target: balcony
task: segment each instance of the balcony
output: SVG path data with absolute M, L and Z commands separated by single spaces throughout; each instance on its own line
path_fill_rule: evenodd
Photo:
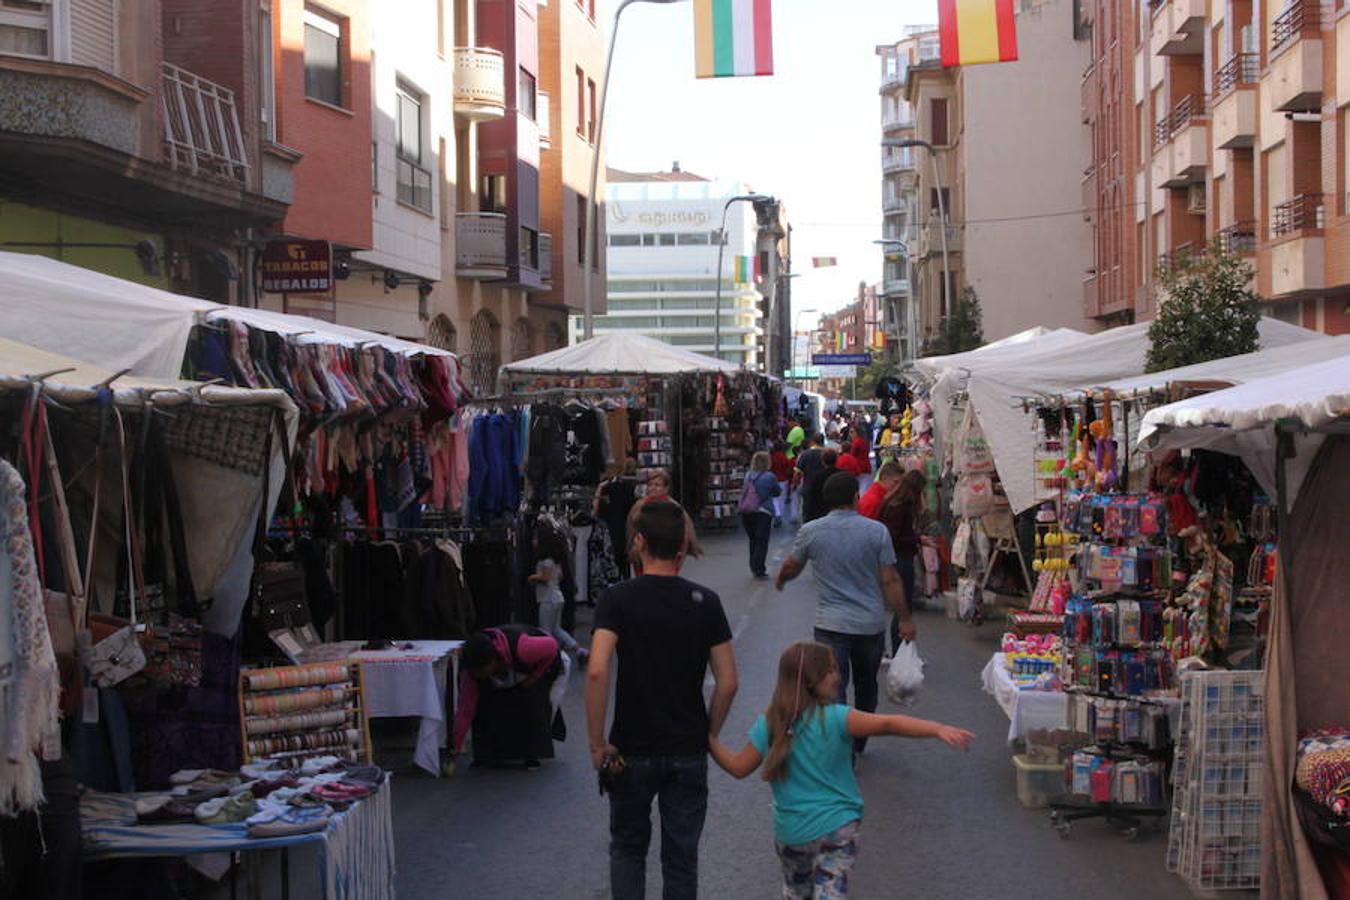
M 923 231 L 923 254 L 942 254 L 944 247 L 942 223 L 935 218 L 925 224 Z M 948 224 L 945 229 L 946 233 L 945 243 L 947 252 L 959 252 L 961 248 L 961 232 L 958 226 Z
M 1100 283 L 1095 269 L 1087 272 L 1082 280 L 1083 290 L 1083 315 L 1090 318 L 1100 315 Z
M 1204 27 L 1206 15 L 1206 0 L 1168 0 L 1165 4 L 1155 10 L 1152 21 L 1150 47 L 1154 55 L 1198 55 L 1204 51 Z
M 505 112 L 505 79 L 503 53 L 489 48 L 473 48 L 459 47 L 454 50 L 454 72 L 453 101 L 455 114 L 465 121 L 484 121 L 503 117 Z
M 553 263 L 552 236 L 548 233 L 539 233 L 539 270 L 541 284 L 544 290 L 553 290 Z
M 551 107 L 551 99 L 549 93 L 542 91 L 538 91 L 536 97 L 536 121 L 539 133 L 539 144 L 541 148 L 551 148 L 551 121 L 550 117 Z
M 1273 299 L 1323 290 L 1326 286 L 1325 255 L 1324 239 L 1320 232 L 1305 232 L 1270 246 L 1268 270 L 1270 279 L 1269 296 Z
M 1319 193 L 1298 195 L 1275 207 L 1271 225 L 1271 235 L 1272 239 L 1311 229 L 1321 230 L 1324 225 L 1324 216 L 1323 195 Z
M 1097 184 L 1097 169 L 1089 168 L 1084 173 L 1081 183 L 1081 199 L 1084 221 L 1091 223 L 1096 219 L 1099 203 Z
M 1080 85 L 1081 120 L 1083 124 L 1090 125 L 1096 120 L 1099 114 L 1100 99 L 1099 94 L 1099 84 L 1095 66 L 1090 64 L 1088 69 L 1084 73 Z
M 888 196 L 883 198 L 883 213 L 889 215 L 901 212 L 906 208 L 906 202 L 905 198 L 896 196 Z
M 1215 73 L 1215 98 L 1211 106 L 1212 138 L 1216 149 L 1250 148 L 1254 145 L 1257 120 L 1257 86 L 1260 75 L 1259 56 L 1255 54 L 1236 54 Z
M 501 213 L 456 213 L 456 274 L 460 277 L 491 281 L 504 279 L 507 275 L 506 233 L 507 227 L 507 216 Z
M 1205 111 L 1203 99 L 1200 95 L 1188 95 L 1180 100 L 1169 115 L 1154 124 L 1154 136 L 1153 183 L 1159 187 L 1176 188 L 1202 180 L 1209 163 L 1209 118 Z
M 882 78 L 880 89 L 881 94 L 891 91 L 900 89 L 904 87 L 907 75 L 907 66 L 900 66 L 896 70 L 884 72 Z
M 1272 108 L 1281 111 L 1316 111 L 1321 107 L 1323 78 L 1323 42 L 1321 38 L 1321 10 L 1317 0 L 1293 0 L 1292 4 L 1271 24 L 1270 47 L 1265 85 Z
M 1159 254 L 1155 270 L 1160 273 L 1166 273 L 1180 268 L 1190 261 L 1196 251 L 1195 245 L 1189 241 L 1179 245 L 1171 251 Z
M 904 295 L 908 295 L 910 291 L 910 283 L 908 279 L 904 278 L 892 278 L 883 280 L 882 287 L 882 293 L 887 296 Z
M 1256 223 L 1250 220 L 1235 223 L 1220 230 L 1217 234 L 1220 249 L 1225 254 L 1245 256 L 1251 256 L 1255 254 L 1256 248 Z
M 888 114 L 883 117 L 882 126 L 883 133 L 888 133 L 913 129 L 915 125 L 915 121 L 912 114 Z
M 882 167 L 883 174 L 894 174 L 907 171 L 913 171 L 916 165 L 914 153 L 911 148 L 901 148 L 897 150 L 893 149 L 883 152 Z
M 243 183 L 249 167 L 232 91 L 171 64 L 161 65 L 161 113 L 164 131 L 163 140 L 165 160 L 171 168 L 198 176 L 214 177 Z

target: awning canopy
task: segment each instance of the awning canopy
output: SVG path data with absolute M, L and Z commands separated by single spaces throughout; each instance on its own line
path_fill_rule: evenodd
M 738 372 L 741 368 L 736 364 L 684 350 L 656 339 L 630 332 L 608 332 L 594 338 L 523 360 L 506 364 L 501 368 L 504 375 L 521 374 L 666 375 L 702 372 Z
M 936 379 L 944 372 L 968 367 L 972 364 L 984 364 L 992 360 L 1010 358 L 1021 354 L 1032 353 L 1088 336 L 1082 332 L 1070 328 L 1047 329 L 1041 325 L 1029 329 L 969 351 L 945 355 L 925 357 L 915 360 L 913 364 L 915 369 L 927 378 Z
M 1325 428 L 1350 416 L 1350 349 L 1335 357 L 1225 389 L 1156 408 L 1144 416 L 1138 443 L 1143 449 L 1202 448 L 1240 456 L 1269 495 L 1276 496 L 1276 440 L 1274 427 L 1278 422 L 1307 429 Z M 1296 455 L 1287 461 L 1288 497 L 1292 504 L 1324 436 L 1316 433 L 1293 434 Z
M 1034 506 L 1034 413 L 1023 406 L 1040 398 L 1056 398 L 1067 392 L 1143 375 L 1149 345 L 1148 322 L 1100 332 L 1060 347 L 1023 356 L 1004 365 L 975 367 L 969 376 L 968 393 L 995 458 L 1000 478 L 1015 513 Z M 1322 334 L 1265 317 L 1258 324 L 1261 349 L 1266 349 L 1322 339 Z

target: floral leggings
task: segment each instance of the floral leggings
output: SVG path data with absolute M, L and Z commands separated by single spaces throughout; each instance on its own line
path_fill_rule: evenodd
M 860 834 L 860 821 L 855 820 L 827 835 L 809 843 L 800 845 L 776 844 L 783 874 L 783 900 L 832 900 L 848 896 L 849 873 L 857 858 Z

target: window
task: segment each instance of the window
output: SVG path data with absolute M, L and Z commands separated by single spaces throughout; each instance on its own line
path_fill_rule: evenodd
M 47 58 L 51 55 L 50 34 L 50 3 L 25 0 L 0 0 L 0 54 Z
M 521 267 L 534 270 L 538 269 L 539 248 L 538 243 L 538 231 L 522 225 L 520 229 L 519 262 Z
M 304 43 L 305 89 L 307 97 L 342 108 L 344 99 L 343 82 L 344 74 L 342 62 L 342 25 L 339 20 L 312 9 L 306 9 L 304 15 Z
M 711 239 L 709 233 L 698 232 L 693 233 L 681 233 L 677 235 L 677 245 L 684 246 L 689 246 L 696 245 L 705 246 L 710 245 Z
M 480 212 L 505 213 L 507 205 L 507 186 L 505 176 L 500 174 L 489 174 L 481 176 L 480 182 Z
M 676 234 L 660 234 L 658 237 L 658 246 L 676 246 Z
M 423 97 L 401 82 L 396 89 L 396 114 L 397 198 L 400 202 L 428 212 L 432 210 L 431 176 L 429 171 L 423 164 L 422 112 Z
M 440 138 L 438 145 L 438 189 L 440 200 L 440 224 L 443 231 L 448 231 L 450 226 L 452 206 L 450 194 L 450 182 L 448 170 L 448 164 L 447 143 L 445 138 Z
M 259 18 L 260 114 L 263 125 L 263 138 L 268 141 L 276 141 L 275 84 L 273 61 L 274 45 L 273 41 L 272 20 L 270 5 L 264 3 L 260 8 Z
M 642 235 L 642 246 L 649 247 L 656 246 L 657 242 L 657 235 L 649 233 Z
M 635 234 L 617 234 L 609 236 L 609 246 L 621 247 L 641 246 L 641 235 Z
M 595 0 L 587 0 L 586 5 L 587 14 L 590 20 L 594 21 L 596 18 L 596 7 Z
M 949 144 L 948 113 L 948 101 L 944 98 L 931 98 L 930 102 L 930 142 L 937 147 Z
M 587 90 L 589 114 L 589 118 L 587 122 L 587 139 L 590 144 L 594 145 L 596 140 L 597 114 L 597 90 L 595 80 L 587 78 Z
M 939 189 L 935 188 L 930 188 L 930 212 L 934 215 L 940 215 L 944 210 L 950 219 L 951 213 L 950 188 L 944 187 Z M 939 196 L 941 200 L 941 204 L 939 204 Z
M 577 239 L 576 243 L 578 255 L 577 259 L 578 265 L 585 265 L 586 227 L 587 204 L 584 197 L 578 195 L 575 199 Z
M 587 132 L 586 99 L 585 95 L 586 79 L 584 71 L 578 66 L 576 70 L 577 106 L 577 135 L 585 139 Z
M 532 121 L 537 120 L 536 77 L 529 72 L 525 68 L 521 67 L 518 74 L 517 99 L 517 110 Z

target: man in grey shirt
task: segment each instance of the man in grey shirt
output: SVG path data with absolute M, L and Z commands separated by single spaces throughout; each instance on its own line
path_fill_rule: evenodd
M 792 551 L 784 561 L 774 583 L 779 591 L 811 562 L 818 593 L 814 638 L 833 648 L 840 676 L 838 701 L 845 704 L 851 674 L 856 708 L 867 713 L 876 711 L 878 698 L 878 674 L 884 652 L 888 607 L 897 614 L 901 639 L 914 640 L 917 632 L 896 566 L 896 558 L 888 530 L 879 522 L 862 517 L 857 511 L 859 486 L 856 476 L 841 472 L 828 477 L 822 494 L 829 513 L 800 527 Z M 862 751 L 866 739 L 855 740 L 855 754 Z

